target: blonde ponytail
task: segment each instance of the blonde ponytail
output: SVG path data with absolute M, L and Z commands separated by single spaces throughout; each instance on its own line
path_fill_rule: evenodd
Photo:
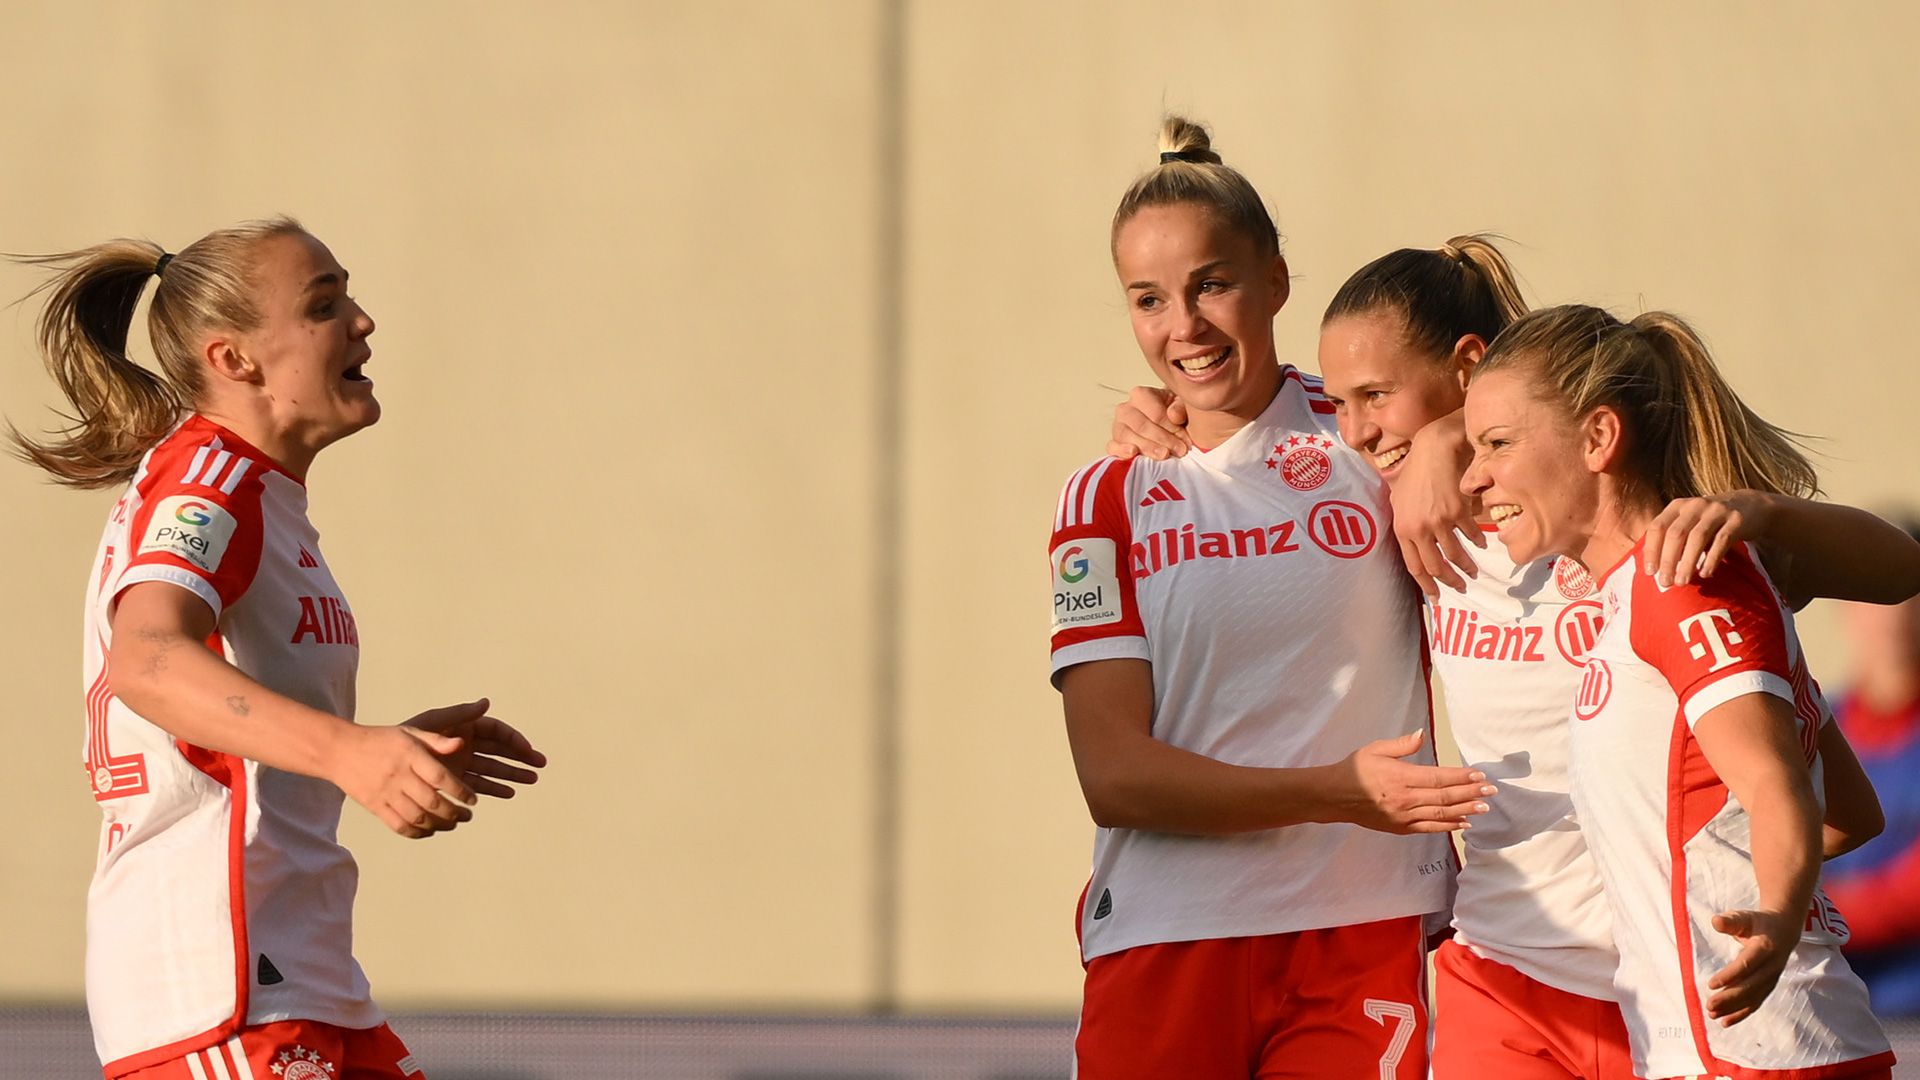
M 1704 342 L 1686 322 L 1668 312 L 1646 312 L 1628 324 L 1663 362 L 1678 383 L 1684 408 L 1686 437 L 1669 450 L 1667 470 L 1685 475 L 1693 494 L 1712 494 L 1746 488 L 1804 497 L 1818 492 L 1817 472 L 1791 433 L 1759 417 L 1738 396 L 1720 374 Z
M 1604 310 L 1584 305 L 1565 305 L 1536 311 L 1518 320 L 1496 340 L 1472 375 L 1475 380 L 1505 368 L 1522 373 L 1541 397 L 1576 418 L 1605 405 L 1619 412 L 1628 433 L 1629 479 L 1662 503 L 1677 498 L 1707 496 L 1745 488 L 1803 497 L 1818 493 L 1817 473 L 1791 433 L 1761 418 L 1743 403 L 1718 371 L 1705 344 L 1683 319 L 1666 312 L 1651 312 L 1625 324 Z
M 1405 248 L 1387 254 L 1356 271 L 1335 294 L 1322 318 L 1323 328 L 1337 319 L 1386 313 L 1397 317 L 1404 325 L 1409 344 L 1438 363 L 1449 359 L 1458 340 L 1472 334 L 1488 343 L 1528 310 L 1510 263 L 1486 234 L 1455 236 L 1436 250 Z
M 1207 128 L 1182 116 L 1166 116 L 1159 135 L 1160 163 L 1137 179 L 1123 196 L 1113 218 L 1109 245 L 1117 247 L 1118 237 L 1125 224 L 1146 207 L 1191 203 L 1205 208 L 1236 233 L 1248 238 L 1262 257 L 1272 258 L 1280 253 L 1279 234 L 1260 195 L 1240 172 L 1223 164 L 1221 156 L 1213 150 Z
M 201 340 L 214 329 L 252 330 L 261 322 L 250 275 L 254 246 L 271 236 L 306 232 L 296 221 L 283 217 L 217 230 L 169 258 L 151 241 L 117 240 L 72 252 L 23 258 L 24 263 L 55 269 L 55 275 L 33 292 L 48 294 L 36 330 L 42 358 L 70 406 L 68 425 L 46 440 L 33 440 L 8 423 L 7 437 L 15 456 L 46 471 L 58 484 L 85 489 L 108 487 L 131 480 L 144 456 L 195 404 L 203 388 L 203 368 L 196 354 Z M 149 313 L 149 334 L 160 371 L 149 371 L 128 357 L 127 345 L 135 310 L 148 280 L 158 273 L 160 278 Z

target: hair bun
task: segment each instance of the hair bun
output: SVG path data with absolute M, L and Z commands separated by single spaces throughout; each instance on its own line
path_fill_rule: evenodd
M 1169 115 L 1163 121 L 1159 136 L 1159 147 L 1163 164 L 1172 160 L 1218 164 L 1224 164 L 1221 158 L 1211 147 L 1210 135 L 1203 125 L 1178 115 Z M 1179 155 L 1172 159 L 1166 155 Z

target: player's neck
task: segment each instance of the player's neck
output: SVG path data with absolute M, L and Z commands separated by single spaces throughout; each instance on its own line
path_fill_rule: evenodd
M 313 440 L 283 424 L 276 424 L 270 412 L 260 408 L 233 408 L 230 403 L 202 400 L 196 407 L 196 412 L 233 433 L 267 455 L 286 474 L 304 483 L 313 461 L 320 447 L 309 445 Z
M 1264 366 L 1258 369 L 1259 374 L 1241 400 L 1219 410 L 1200 410 L 1189 406 L 1187 431 L 1195 446 L 1203 451 L 1219 447 L 1265 412 L 1279 392 L 1282 383 L 1279 366 L 1276 359 L 1270 366 L 1271 370 Z
M 1660 507 L 1656 501 L 1608 482 L 1612 478 L 1603 478 L 1603 493 L 1585 548 L 1576 559 L 1597 579 L 1614 568 L 1638 543 L 1659 513 Z

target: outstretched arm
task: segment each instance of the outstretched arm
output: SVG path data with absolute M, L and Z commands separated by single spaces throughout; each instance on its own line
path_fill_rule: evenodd
M 464 744 L 457 738 L 407 726 L 366 727 L 300 703 L 271 690 L 240 671 L 205 645 L 217 627 L 211 607 L 190 591 L 164 582 L 142 582 L 125 590 L 114 613 L 109 676 L 111 691 L 135 712 L 177 738 L 197 746 L 250 759 L 272 767 L 330 781 L 401 835 L 418 838 L 449 829 L 471 817 L 472 791 L 435 755 L 457 753 Z
M 1261 768 L 1233 765 L 1172 746 L 1151 735 L 1153 692 L 1151 666 L 1142 659 L 1091 660 L 1064 670 L 1061 680 L 1069 740 L 1082 789 L 1095 821 L 1102 826 L 1204 835 L 1232 834 L 1310 822 L 1346 821 L 1390 833 L 1444 832 L 1466 827 L 1467 816 L 1488 810 L 1483 799 L 1496 791 L 1477 770 L 1415 765 L 1398 759 L 1418 751 L 1423 733 L 1370 744 L 1336 764 L 1301 768 Z
M 1817 596 L 1891 605 L 1920 593 L 1920 545 L 1906 532 L 1865 511 L 1853 507 L 1743 489 L 1711 497 L 1675 500 L 1659 515 L 1645 536 L 1646 551 L 1659 557 L 1648 560 L 1648 568 L 1663 586 L 1709 577 L 1732 544 L 1749 540 L 1765 545 L 1768 571 L 1790 606 L 1797 610 Z

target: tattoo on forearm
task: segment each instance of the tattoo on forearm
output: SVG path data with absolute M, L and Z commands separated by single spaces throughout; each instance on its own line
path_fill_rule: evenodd
M 237 716 L 244 717 L 250 715 L 250 708 L 244 696 L 234 695 L 227 698 L 226 703 L 231 711 Z
M 147 677 L 156 679 L 169 667 L 168 654 L 181 643 L 177 635 L 165 631 L 151 630 L 141 630 L 137 636 L 149 646 L 144 673 Z

